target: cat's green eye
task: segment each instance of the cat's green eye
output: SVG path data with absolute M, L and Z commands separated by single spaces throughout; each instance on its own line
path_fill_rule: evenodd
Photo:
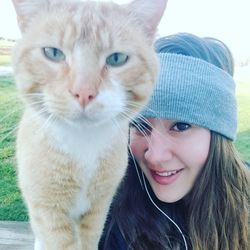
M 65 60 L 65 55 L 60 49 L 52 47 L 45 47 L 44 49 L 43 47 L 43 52 L 45 56 L 49 59 L 54 62 L 61 62 Z
M 129 57 L 125 54 L 118 52 L 116 52 L 110 55 L 106 58 L 106 64 L 111 66 L 116 67 L 124 65 L 128 60 Z

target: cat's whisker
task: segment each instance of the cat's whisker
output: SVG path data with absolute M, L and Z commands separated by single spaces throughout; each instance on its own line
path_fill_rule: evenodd
M 132 123 L 135 128 L 144 136 L 148 144 L 150 143 L 149 137 L 148 136 L 148 132 L 150 132 L 150 130 L 146 128 L 135 123 Z M 148 131 L 145 131 L 146 130 Z
M 130 116 L 126 114 L 128 113 L 123 112 L 123 115 L 126 115 L 131 124 L 133 124 L 147 139 L 148 135 L 147 137 L 147 132 L 152 132 L 151 131 L 152 129 L 160 135 L 163 136 L 162 132 L 161 132 L 157 129 L 153 127 L 152 123 L 150 123 L 150 121 L 140 114 L 137 115 L 136 119 L 142 121 L 142 123 L 146 124 L 147 126 L 148 127 L 141 125 L 140 126 L 140 121 L 138 124 L 135 119 L 130 117 Z M 146 133 L 145 131 L 146 129 L 147 131 Z M 126 112 L 126 109 L 125 110 Z
M 14 128 L 9 131 L 4 137 L 0 139 L 0 143 L 1 143 L 11 136 L 11 134 L 12 134 L 18 130 L 19 128 L 19 123 L 16 127 L 15 125 Z M 31 116 L 29 121 L 27 121 L 23 124 L 27 125 L 32 122 L 41 114 L 45 111 L 43 110 L 42 109 L 39 113 Z M 4 134 L 8 131 L 4 131 L 0 134 Z
M 136 116 L 137 118 L 138 114 L 138 111 L 130 108 L 128 107 L 123 107 L 123 109 L 126 113 L 127 117 L 128 116 L 130 120 L 134 120 Z
M 156 128 L 155 129 L 152 124 L 147 118 L 140 114 L 138 114 L 136 118 L 136 119 L 141 121 L 151 128 L 152 130 L 154 128 L 154 130 L 158 131 L 160 134 L 160 130 L 159 132 Z
M 44 97 L 44 93 L 39 93 L 35 92 L 37 93 L 29 93 L 23 94 L 21 95 L 27 97 L 32 96 L 39 96 Z
M 132 155 L 132 153 L 129 143 L 129 136 L 123 132 L 125 131 L 120 127 L 118 122 L 114 119 L 113 118 L 114 123 L 119 130 L 120 130 L 122 139 L 124 140 L 127 145 L 127 146 L 131 153 Z
M 145 123 L 149 126 L 153 125 L 143 116 L 141 114 L 135 113 L 136 115 L 134 116 L 128 115 L 132 112 L 131 109 L 127 108 L 124 108 L 124 110 L 128 116 L 129 116 L 131 121 L 133 121 L 137 119 L 139 119 Z
M 20 126 L 16 126 L 12 129 L 11 130 L 11 131 L 7 133 L 4 137 L 0 139 L 0 143 L 4 142 L 5 140 L 11 136 L 11 134 L 13 134 L 19 127 Z M 5 130 L 4 134 L 6 132 Z
M 39 93 L 31 93 L 27 94 L 22 94 L 22 98 L 24 98 L 29 101 L 41 101 L 41 103 L 44 99 L 44 95 Z
M 130 100 L 127 105 L 130 106 L 139 107 L 141 108 L 145 105 L 137 103 Z
M 31 116 L 31 118 L 37 118 L 41 117 L 41 115 L 48 113 L 49 113 L 47 107 L 44 107 L 42 108 Z
M 18 98 L 14 96 L 9 96 L 5 98 L 7 99 L 5 100 L 1 100 L 2 103 L 1 106 L 2 107 L 6 106 L 11 105 L 11 106 L 16 105 L 20 103 L 21 103 L 21 102 L 20 98 Z
M 141 185 L 143 187 L 142 181 L 140 176 L 138 166 L 134 157 L 131 147 L 129 143 L 129 140 L 127 135 L 124 135 L 124 131 L 121 129 L 120 129 L 122 137 L 124 137 L 125 138 L 128 149 L 128 150 L 130 153 L 129 155 L 131 156 L 134 163 L 134 165 L 136 169 L 137 174 Z M 114 120 L 115 125 L 119 128 L 120 128 L 119 124 L 115 121 Z M 122 114 L 126 117 L 124 118 L 127 118 L 126 114 Z M 127 119 L 130 120 L 130 118 Z M 147 138 L 146 135 L 145 138 Z
M 155 133 L 156 132 L 161 136 L 163 136 L 162 132 L 157 129 L 154 127 L 153 126 L 151 122 L 150 124 L 150 121 L 143 116 L 139 114 L 137 117 L 138 120 L 140 120 L 152 129 L 154 129 Z M 160 119 L 160 123 L 162 123 L 163 128 L 164 126 L 164 125 L 162 121 Z
M 124 131 L 123 130 L 120 126 L 118 122 L 117 123 L 116 119 L 112 119 L 112 121 L 113 121 L 115 126 L 117 127 L 120 132 L 122 137 L 124 140 L 124 142 L 125 140 L 127 144 L 128 142 L 128 140 L 126 139 L 128 139 L 127 136 L 128 135 L 124 135 Z
M 12 134 L 18 130 L 20 125 L 19 124 L 15 126 L 12 129 L 3 131 L 1 133 L 1 137 L 2 135 L 5 137 L 0 138 L 0 143 L 4 142 L 7 138 L 9 138 Z M 24 124 L 27 125 L 31 123 L 36 119 L 42 114 L 47 112 L 47 110 L 48 109 L 44 108 L 38 111 L 38 112 L 33 114 L 32 116 L 31 114 L 29 121 L 26 120 Z M 7 134 L 4 133 L 8 132 L 7 133 Z
M 2 123 L 7 120 L 9 119 L 7 118 L 9 118 L 13 115 L 20 112 L 23 108 L 24 107 L 20 107 L 18 108 L 17 108 L 6 115 L 4 116 L 0 119 L 0 123 Z
M 43 104 L 44 102 L 43 96 L 41 95 L 36 95 L 30 94 L 23 97 L 27 98 L 26 99 L 29 105 L 32 106 L 38 104 Z
M 44 96 L 36 95 L 28 95 L 30 96 L 26 96 L 24 97 L 28 100 L 37 100 L 44 101 Z
M 47 130 L 52 123 L 51 120 L 52 120 L 54 116 L 55 115 L 51 114 L 49 116 L 42 125 L 36 132 L 37 132 L 37 134 L 44 130 Z
M 8 129 L 1 132 L 1 136 L 5 134 L 6 132 L 7 134 L 5 136 L 0 139 L 0 143 L 1 143 L 11 136 L 11 135 L 19 129 L 20 125 L 20 124 L 15 125 L 17 126 L 13 126 L 13 127 Z M 30 122 L 33 120 L 28 121 Z
M 114 120 L 114 124 L 119 128 L 120 128 L 121 133 L 121 135 L 126 141 L 127 146 L 128 148 L 129 154 L 131 157 L 133 161 L 134 165 L 136 169 L 137 174 L 141 185 L 143 188 L 143 185 L 139 172 L 138 166 L 135 159 L 130 145 L 129 142 L 128 136 L 123 133 L 125 132 L 121 129 L 118 123 Z M 126 113 L 122 113 L 123 117 L 129 121 L 132 122 L 133 122 L 133 120 L 131 121 L 131 118 L 126 115 Z M 143 128 L 141 131 L 140 127 L 136 127 L 139 129 L 137 130 L 140 130 L 142 134 L 144 134 L 143 132 Z M 146 135 L 146 134 L 144 135 L 146 139 L 148 139 Z
M 126 113 L 122 113 L 123 117 L 129 121 L 130 123 L 131 124 L 138 129 L 139 132 L 144 136 L 148 143 L 149 143 L 149 139 L 148 138 L 147 133 L 148 132 L 152 131 L 146 127 L 141 125 L 137 123 L 128 116 L 127 115 Z M 144 129 L 148 130 L 147 131 L 147 132 L 145 130 Z
M 11 100 L 8 101 L 1 104 L 1 109 L 8 109 L 8 107 L 11 107 L 11 110 L 14 106 L 15 107 L 23 106 L 23 103 L 19 101 L 9 101 Z
M 8 96 L 8 101 L 5 103 L 11 103 L 9 104 L 13 105 L 13 103 L 18 103 L 22 104 L 22 98 L 23 97 L 27 97 L 28 98 L 34 96 L 39 96 L 35 94 L 22 94 L 22 97 L 21 98 L 20 94 L 14 94 L 16 95 Z
M 42 114 L 44 114 L 48 113 L 47 108 L 45 107 L 36 112 L 31 115 L 30 114 L 30 118 L 29 120 L 25 120 L 24 124 L 27 125 L 28 125 L 33 122 L 37 120 Z
M 140 119 L 146 122 L 151 126 L 153 127 L 151 128 L 154 128 L 155 131 L 159 133 L 159 135 L 162 135 L 162 133 L 157 129 L 152 126 L 152 123 L 150 123 L 148 119 L 147 119 L 142 115 L 140 115 L 139 118 Z M 163 120 L 159 119 L 159 121 L 162 126 L 163 128 L 164 126 Z
M 41 104 L 42 107 L 44 107 L 44 101 L 35 101 L 33 102 L 29 102 L 29 105 L 32 107 L 39 105 L 40 106 L 39 104 Z
M 134 107 L 142 109 L 145 109 L 155 114 L 157 113 L 152 109 L 143 105 L 137 103 L 132 101 L 129 101 L 128 106 Z

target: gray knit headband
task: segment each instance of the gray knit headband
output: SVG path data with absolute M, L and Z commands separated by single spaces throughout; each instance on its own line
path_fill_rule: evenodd
M 237 127 L 237 106 L 235 92 L 235 83 L 232 77 L 225 71 L 203 60 L 189 56 L 169 53 L 158 53 L 161 67 L 157 82 L 152 96 L 150 101 L 141 113 L 144 117 L 151 118 L 158 118 L 182 121 L 200 126 L 216 132 L 232 140 L 235 140 Z

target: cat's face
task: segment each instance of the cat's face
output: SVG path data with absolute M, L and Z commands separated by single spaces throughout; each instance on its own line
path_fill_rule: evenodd
M 114 119 L 127 119 L 135 115 L 150 96 L 157 73 L 157 61 L 152 46 L 154 31 L 160 19 L 159 14 L 163 1 L 156 0 L 162 4 L 142 4 L 147 1 L 135 1 L 129 6 L 120 6 L 110 3 L 59 1 L 50 1 L 40 0 L 35 2 L 31 0 L 14 1 L 23 34 L 23 38 L 18 44 L 14 53 L 13 60 L 17 84 L 27 104 L 32 107 L 38 113 L 46 117 L 53 117 L 68 122 L 78 124 L 88 123 L 97 124 Z M 144 8 L 151 8 L 151 18 L 145 18 L 142 23 L 144 13 L 139 13 L 139 4 L 144 5 Z M 152 11 L 153 6 L 156 11 Z

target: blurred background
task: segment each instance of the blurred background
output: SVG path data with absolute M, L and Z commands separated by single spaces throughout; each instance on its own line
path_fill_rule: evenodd
M 238 135 L 235 144 L 240 153 L 245 160 L 250 161 L 250 13 L 250 0 L 169 0 L 165 14 L 159 26 L 158 36 L 163 36 L 173 34 L 179 32 L 188 32 L 199 36 L 212 37 L 218 38 L 228 45 L 232 52 L 236 62 L 235 75 L 235 79 L 237 83 L 237 95 L 239 107 L 239 118 Z M 0 220 L 7 220 L 26 221 L 28 217 L 16 184 L 15 153 L 15 135 L 18 124 L 23 108 L 15 88 L 11 65 L 11 51 L 17 39 L 20 39 L 21 35 L 17 26 L 16 17 L 11 0 L 0 0 Z M 114 2 L 122 4 L 131 2 L 127 0 L 114 0 Z

